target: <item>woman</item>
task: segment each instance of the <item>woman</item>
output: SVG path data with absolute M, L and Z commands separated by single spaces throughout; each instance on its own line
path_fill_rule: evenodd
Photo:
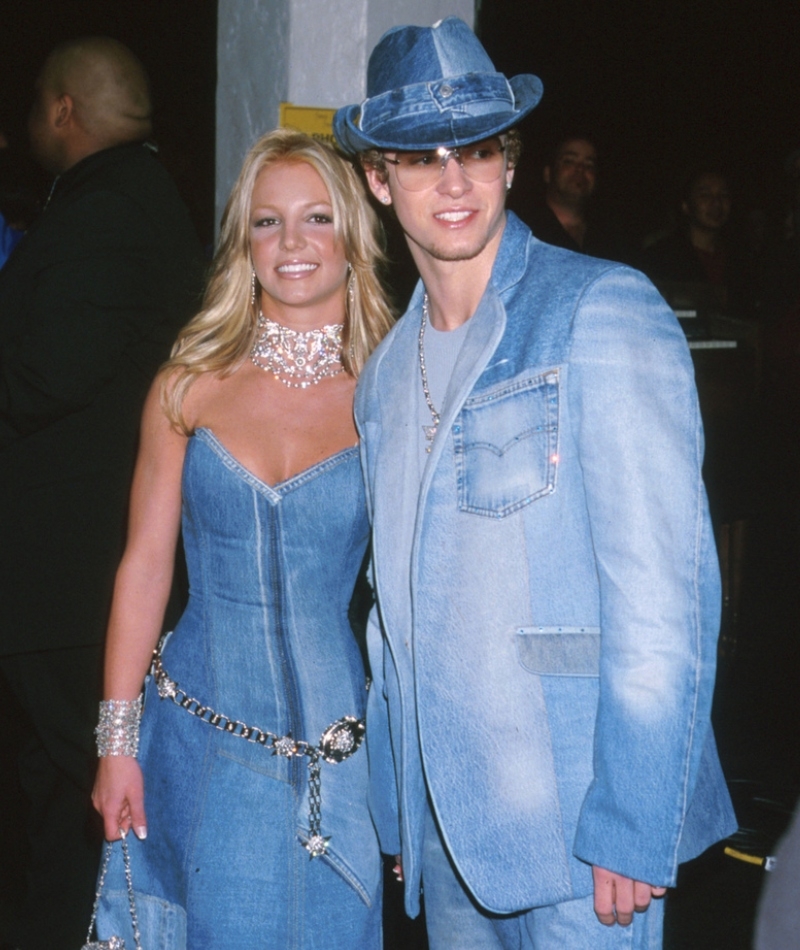
M 364 669 L 346 614 L 367 541 L 367 522 L 352 412 L 355 377 L 391 322 L 374 270 L 378 258 L 377 223 L 353 170 L 327 147 L 295 131 L 277 130 L 261 138 L 249 152 L 226 209 L 219 249 L 201 313 L 186 326 L 147 399 L 132 494 L 128 544 L 118 573 L 107 641 L 105 696 L 98 731 L 99 771 L 93 798 L 110 841 L 132 827 L 129 843 L 144 948 L 374 948 L 380 946 L 380 860 L 366 802 L 366 755 L 360 744 L 365 695 Z M 138 760 L 134 757 L 141 685 L 159 635 L 170 586 L 181 513 L 190 584 L 190 602 L 175 630 L 159 648 L 145 692 Z M 117 932 L 132 942 L 122 861 L 114 857 L 97 920 L 101 940 Z

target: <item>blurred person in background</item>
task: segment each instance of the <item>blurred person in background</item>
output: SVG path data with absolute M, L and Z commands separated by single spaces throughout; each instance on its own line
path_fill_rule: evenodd
M 593 140 L 582 134 L 570 134 L 556 142 L 543 169 L 544 192 L 539 202 L 535 204 L 527 216 L 529 225 L 535 236 L 546 243 L 606 259 L 629 262 L 633 256 L 633 244 L 620 221 L 616 220 L 608 207 L 598 203 L 599 167 L 598 149 Z
M 2 939 L 23 950 L 81 945 L 91 907 L 101 834 L 89 800 L 95 768 L 93 733 L 100 690 L 101 652 L 116 567 L 122 547 L 141 407 L 151 380 L 197 300 L 201 279 L 201 251 L 185 206 L 148 143 L 152 124 L 149 81 L 139 60 L 122 43 L 102 36 L 66 42 L 49 56 L 39 76 L 28 126 L 31 148 L 38 163 L 54 178 L 44 211 L 27 232 L 0 275 L 0 534 L 0 686 L 17 708 L 21 727 L 0 732 L 0 755 L 7 765 L 1 806 L 4 814 L 19 814 L 22 793 L 28 842 L 22 854 L 5 849 L 0 861 L 25 875 L 26 897 L 4 920 Z

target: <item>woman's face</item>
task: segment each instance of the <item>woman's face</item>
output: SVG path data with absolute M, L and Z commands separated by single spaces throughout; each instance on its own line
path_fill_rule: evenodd
M 311 328 L 344 321 L 346 287 L 348 268 L 343 245 L 335 236 L 332 207 L 327 189 L 318 172 L 307 162 L 289 161 L 272 165 L 262 170 L 257 177 L 251 200 L 249 235 L 251 259 L 261 288 L 260 305 L 265 316 L 296 329 Z

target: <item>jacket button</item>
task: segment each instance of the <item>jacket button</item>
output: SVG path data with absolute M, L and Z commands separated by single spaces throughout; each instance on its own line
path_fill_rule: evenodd
M 453 93 L 453 89 L 450 85 L 446 84 L 440 87 L 440 94 L 442 98 L 449 98 Z

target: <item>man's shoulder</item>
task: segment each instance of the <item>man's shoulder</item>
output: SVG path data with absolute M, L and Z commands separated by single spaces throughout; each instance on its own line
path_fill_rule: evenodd
M 628 272 L 637 273 L 626 265 L 617 262 L 589 256 L 580 252 L 547 243 L 531 235 L 524 268 L 521 273 L 519 283 L 523 286 L 539 286 L 564 295 L 570 292 L 579 293 L 588 285 L 609 274 Z
M 60 257 L 86 253 L 110 254 L 121 249 L 147 247 L 147 256 L 187 261 L 201 258 L 201 249 L 189 212 L 169 174 L 144 145 L 116 147 L 90 157 L 73 177 L 68 173 L 62 189 L 56 188 L 52 201 L 30 233 L 30 251 Z M 64 235 L 70 235 L 70 247 L 58 251 L 52 244 L 62 242 Z
M 492 284 L 500 295 L 520 285 L 556 286 L 566 280 L 581 285 L 591 281 L 609 269 L 621 266 L 617 263 L 587 256 L 579 252 L 543 241 L 533 233 L 528 225 L 513 213 L 509 211 L 505 231 L 492 276 Z
M 86 206 L 98 201 L 100 194 L 105 199 L 124 202 L 137 207 L 146 214 L 164 219 L 174 219 L 176 215 L 188 218 L 188 212 L 171 177 L 147 143 L 137 143 L 109 148 L 90 156 L 65 174 L 63 183 L 57 184 L 51 208 L 69 214 L 74 206 Z
M 628 319 L 646 314 L 652 320 L 653 306 L 668 313 L 667 308 L 646 276 L 628 265 L 589 256 L 547 244 L 531 236 L 525 255 L 524 266 L 515 280 L 494 288 L 505 310 L 507 325 L 504 344 L 515 346 L 530 345 L 536 347 L 545 339 L 550 340 L 556 348 L 565 344 L 578 327 L 597 327 L 596 315 L 599 309 L 614 320 L 614 314 L 625 313 Z

